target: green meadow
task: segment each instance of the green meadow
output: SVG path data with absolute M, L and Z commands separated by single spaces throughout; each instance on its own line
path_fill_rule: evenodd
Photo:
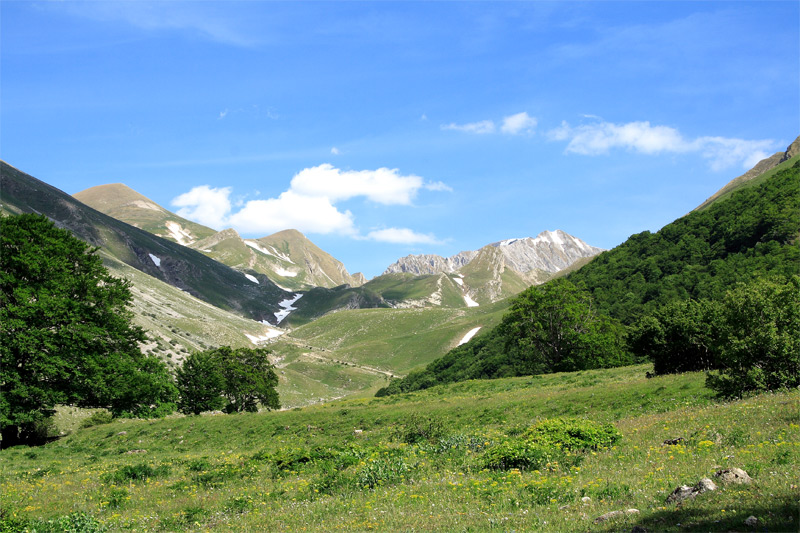
M 458 383 L 384 398 L 357 398 L 283 411 L 230 415 L 207 415 L 151 420 L 120 420 L 82 428 L 70 411 L 72 434 L 39 448 L 15 447 L 0 452 L 0 525 L 4 531 L 485 531 L 630 531 L 635 525 L 654 531 L 797 531 L 800 459 L 800 391 L 764 394 L 730 402 L 717 401 L 705 386 L 703 372 L 647 378 L 648 364 L 622 368 Z M 498 466 L 489 459 L 520 449 L 532 425 L 560 416 L 585 424 L 610 423 L 622 437 L 615 444 L 582 449 L 540 448 L 532 461 Z M 724 485 L 679 504 L 666 504 L 666 498 L 678 485 L 691 485 L 729 466 L 745 469 L 753 483 Z M 597 523 L 596 518 L 611 511 L 639 510 Z M 744 524 L 751 516 L 757 519 L 755 527 Z M 678 445 L 663 442 L 680 438 Z

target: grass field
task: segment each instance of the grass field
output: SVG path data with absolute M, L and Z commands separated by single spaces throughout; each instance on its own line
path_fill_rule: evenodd
M 636 524 L 650 531 L 797 531 L 800 458 L 800 393 L 796 391 L 761 395 L 734 402 L 717 402 L 704 386 L 701 372 L 645 379 L 647 365 L 617 369 L 460 383 L 387 398 L 356 398 L 294 410 L 253 414 L 183 417 L 160 420 L 122 420 L 85 429 L 40 448 L 15 447 L 0 452 L 0 502 L 5 530 L 55 531 L 79 524 L 83 530 L 190 531 L 487 531 L 630 531 Z M 516 443 L 535 421 L 565 415 L 612 423 L 623 437 L 614 447 L 570 453 L 530 468 L 488 469 L 486 458 L 504 444 Z M 693 485 L 723 467 L 742 467 L 754 480 L 748 485 L 725 485 L 678 505 L 665 504 L 667 495 L 680 484 Z M 593 521 L 608 511 L 633 509 L 640 511 L 599 523 Z M 680 445 L 663 445 L 663 441 L 683 437 Z M 752 514 L 758 521 L 754 528 L 743 524 Z

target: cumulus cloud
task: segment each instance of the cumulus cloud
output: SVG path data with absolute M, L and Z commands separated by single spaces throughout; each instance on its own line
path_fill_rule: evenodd
M 500 123 L 499 132 L 510 135 L 518 135 L 532 133 L 537 124 L 537 119 L 528 115 L 525 111 L 504 117 Z M 484 121 L 462 124 L 451 123 L 440 126 L 442 130 L 451 130 L 474 134 L 495 134 L 499 129 L 493 120 L 482 120 Z
M 294 228 L 304 232 L 323 234 L 334 234 L 352 235 L 356 234 L 353 217 L 350 211 L 340 212 L 327 198 L 306 196 L 290 190 L 282 193 L 279 197 L 265 200 L 253 200 L 246 202 L 242 208 L 228 218 L 227 224 L 244 233 L 270 233 L 290 228 Z
M 336 168 L 329 164 L 324 164 L 316 167 L 308 168 L 298 173 L 291 181 L 291 191 L 310 196 L 324 196 L 334 202 L 345 200 L 359 196 L 363 196 L 374 202 L 386 205 L 398 204 L 403 205 L 410 205 L 413 199 L 419 190 L 424 185 L 422 177 L 412 175 L 404 176 L 399 174 L 398 169 L 380 168 L 376 170 L 350 171 L 344 171 Z
M 504 117 L 502 126 L 501 127 L 501 132 L 513 135 L 532 132 L 535 128 L 537 124 L 537 120 L 533 117 L 529 116 L 526 112 L 521 112 L 516 114 Z
M 710 165 L 713 170 L 721 170 L 739 164 L 747 170 L 777 147 L 775 140 L 747 140 L 731 138 L 705 136 L 687 140 L 677 129 L 667 126 L 651 125 L 648 121 L 618 124 L 602 121 L 592 123 L 572 127 L 566 122 L 562 122 L 561 126 L 550 131 L 547 135 L 553 140 L 568 142 L 565 152 L 586 155 L 597 155 L 609 153 L 613 149 L 621 148 L 647 154 L 674 153 L 698 153 L 710 161 Z
M 332 147 L 330 151 L 331 154 L 334 155 L 340 155 L 341 152 L 340 151 L 337 147 Z
M 229 198 L 231 191 L 230 187 L 220 188 L 214 188 L 204 185 L 193 188 L 189 192 L 181 194 L 172 201 L 172 205 L 181 208 L 176 212 L 180 216 L 195 221 L 213 228 L 222 228 L 225 224 L 226 218 L 231 209 L 231 203 Z
M 421 234 L 407 228 L 387 228 L 369 232 L 366 237 L 367 239 L 382 242 L 398 244 L 440 244 L 441 242 L 434 236 L 430 234 Z
M 359 238 L 353 213 L 349 210 L 341 211 L 335 203 L 359 197 L 384 205 L 411 205 L 419 190 L 446 191 L 452 190 L 442 182 L 426 183 L 421 177 L 413 175 L 401 175 L 397 169 L 380 168 L 376 170 L 355 171 L 338 169 L 329 164 L 303 169 L 294 176 L 288 189 L 275 198 L 251 200 L 242 203 L 239 209 L 234 212 L 231 200 L 231 188 L 212 188 L 207 185 L 196 187 L 174 199 L 171 204 L 181 208 L 177 214 L 217 229 L 232 227 L 244 233 L 270 233 L 290 228 L 304 232 L 322 234 L 337 234 Z M 398 243 L 431 243 L 438 242 L 432 235 L 415 234 L 412 230 L 392 228 L 372 232 L 362 238 Z

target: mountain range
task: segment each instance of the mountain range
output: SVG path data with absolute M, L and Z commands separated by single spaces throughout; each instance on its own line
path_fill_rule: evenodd
M 41 213 L 95 247 L 114 274 L 132 280 L 134 320 L 150 334 L 144 350 L 162 356 L 176 366 L 188 352 L 218 345 L 251 346 L 271 341 L 280 373 L 279 391 L 286 407 L 301 405 L 362 390 L 376 389 L 389 374 L 405 374 L 440 357 L 479 331 L 485 332 L 498 323 L 509 304 L 507 298 L 532 285 L 575 271 L 592 262 L 594 274 L 604 270 L 608 261 L 592 259 L 601 251 L 559 230 L 541 232 L 539 236 L 501 241 L 447 258 L 440 256 L 407 256 L 392 264 L 383 274 L 367 282 L 360 274 L 349 275 L 343 265 L 297 231 L 288 230 L 257 239 L 244 239 L 232 230 L 217 231 L 184 219 L 129 188 L 119 184 L 95 187 L 71 196 L 0 161 L 0 209 L 4 214 Z M 697 210 L 727 199 L 736 190 L 756 186 L 798 160 L 798 140 L 786 150 L 759 163 L 753 170 L 731 181 Z M 631 263 L 631 271 L 651 275 L 645 264 Z

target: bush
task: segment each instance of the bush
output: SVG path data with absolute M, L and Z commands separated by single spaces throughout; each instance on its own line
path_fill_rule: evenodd
M 618 442 L 622 438 L 619 432 L 612 424 L 603 424 L 586 419 L 564 418 L 555 418 L 541 421 L 533 426 L 526 432 L 526 436 L 529 440 L 538 444 L 550 446 L 557 446 L 570 451 L 581 451 L 589 449 L 607 448 Z
M 527 439 L 506 439 L 488 448 L 483 457 L 483 463 L 485 467 L 493 469 L 505 469 L 536 470 L 555 469 L 570 462 L 565 452 L 557 446 L 539 444 Z

